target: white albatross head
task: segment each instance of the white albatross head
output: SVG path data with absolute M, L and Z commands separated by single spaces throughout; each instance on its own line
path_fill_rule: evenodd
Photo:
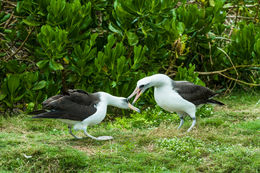
M 114 96 L 104 92 L 100 92 L 100 93 L 102 96 L 107 105 L 109 105 L 117 107 L 123 109 L 131 109 L 139 113 L 140 113 L 140 110 L 134 106 L 129 102 L 129 99 L 124 97 L 120 97 Z
M 145 92 L 145 90 L 151 87 L 160 87 L 166 85 L 171 85 L 171 80 L 167 75 L 161 74 L 157 74 L 150 76 L 139 80 L 137 83 L 136 87 L 132 94 L 127 98 L 130 99 L 135 95 L 137 95 L 136 96 L 132 104 L 134 104 L 141 95 L 141 94 Z

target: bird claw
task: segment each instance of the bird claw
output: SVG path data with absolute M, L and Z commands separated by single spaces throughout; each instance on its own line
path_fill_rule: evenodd
M 111 136 L 100 136 L 95 139 L 97 140 L 112 140 L 114 138 Z

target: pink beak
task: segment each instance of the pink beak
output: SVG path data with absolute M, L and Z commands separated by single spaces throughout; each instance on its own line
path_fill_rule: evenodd
M 142 90 L 137 87 L 136 87 L 132 94 L 128 97 L 128 99 L 132 98 L 135 94 L 137 96 L 135 97 L 133 102 L 131 103 L 134 104 L 143 92 Z

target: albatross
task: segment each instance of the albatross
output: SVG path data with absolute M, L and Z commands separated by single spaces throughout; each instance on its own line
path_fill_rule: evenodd
M 72 126 L 75 131 L 79 130 L 83 130 L 85 135 L 93 139 L 98 140 L 110 140 L 114 138 L 111 136 L 103 136 L 95 137 L 87 133 L 87 126 L 98 124 L 105 118 L 107 110 L 107 106 L 109 105 L 124 109 L 128 109 L 129 108 L 135 111 L 140 112 L 140 110 L 130 104 L 127 98 L 113 96 L 105 92 L 88 93 L 83 90 L 75 89 L 70 89 L 63 94 L 52 96 L 42 103 L 43 107 L 43 110 L 35 111 L 29 114 L 36 115 L 32 118 L 43 118 L 58 119 L 64 123 L 68 124 L 69 132 L 71 135 L 77 139 L 82 139 L 73 134 L 71 130 Z
M 172 112 L 176 112 L 179 116 L 181 121 L 177 129 L 180 129 L 184 122 L 184 116 L 189 115 L 193 121 L 191 126 L 189 127 L 188 132 L 195 126 L 196 122 L 196 117 L 195 115 L 196 111 L 196 107 L 202 104 L 212 103 L 213 104 L 223 105 L 225 104 L 211 98 L 217 94 L 205 87 L 197 85 L 187 81 L 175 81 L 166 75 L 162 74 L 156 74 L 151 76 L 139 80 L 135 89 L 131 95 L 127 98 L 129 99 L 136 95 L 136 96 L 132 104 L 134 104 L 140 96 L 147 89 L 154 86 L 154 97 L 157 104 L 162 108 L 167 111 Z

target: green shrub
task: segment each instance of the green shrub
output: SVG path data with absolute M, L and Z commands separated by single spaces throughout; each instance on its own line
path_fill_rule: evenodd
M 157 73 L 166 73 L 172 76 L 176 75 L 175 80 L 188 80 L 200 85 L 211 84 L 229 87 L 229 82 L 217 73 L 204 78 L 194 71 L 200 71 L 204 72 L 220 70 L 232 67 L 232 63 L 237 66 L 242 65 L 255 65 L 256 67 L 237 68 L 238 76 L 234 69 L 226 70 L 224 74 L 233 78 L 237 78 L 254 84 L 259 83 L 259 44 L 259 26 L 257 22 L 257 14 L 259 15 L 256 8 L 246 8 L 245 4 L 255 5 L 253 1 L 243 2 L 237 1 L 233 2 L 221 0 L 217 1 L 197 1 L 193 3 L 188 3 L 184 0 L 152 0 L 148 1 L 136 0 L 115 0 L 111 1 L 97 0 L 73 0 L 69 1 L 63 0 L 21 0 L 10 6 L 4 1 L 0 3 L 0 44 L 1 48 L 0 55 L 0 111 L 21 109 L 30 111 L 41 107 L 39 103 L 49 97 L 69 88 L 78 88 L 93 92 L 101 90 L 115 95 L 128 96 L 135 87 L 137 80 L 145 76 Z M 239 15 L 243 15 L 255 19 L 250 22 L 240 18 L 230 22 L 232 26 L 226 25 L 228 18 L 226 18 L 232 5 L 239 5 Z M 145 94 L 140 104 L 154 103 L 150 91 Z

